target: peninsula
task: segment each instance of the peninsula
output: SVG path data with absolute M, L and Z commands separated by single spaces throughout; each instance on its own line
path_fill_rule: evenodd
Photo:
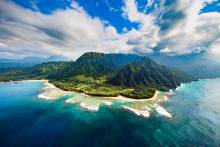
M 50 83 L 61 89 L 65 91 L 75 91 L 94 96 L 111 97 L 115 97 L 120 95 L 131 98 L 138 99 L 147 99 L 153 97 L 157 89 L 158 90 L 163 91 L 167 91 L 170 89 L 174 89 L 182 83 L 189 82 L 197 79 L 190 75 L 177 69 L 172 69 L 167 67 L 163 65 L 158 64 L 149 58 L 144 56 L 140 56 L 132 54 L 108 54 L 93 52 L 89 52 L 84 54 L 75 61 L 70 61 L 50 62 L 36 65 L 32 67 L 13 70 L 9 70 L 5 72 L 0 73 L 0 81 L 20 80 L 37 79 L 48 79 Z

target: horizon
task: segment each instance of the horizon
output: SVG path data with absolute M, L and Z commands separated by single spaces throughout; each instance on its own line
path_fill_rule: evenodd
M 220 86 L 220 0 L 0 0 L 0 131 L 0 147 L 19 146 L 47 147 L 66 146 L 95 147 L 100 146 L 125 147 L 140 146 L 146 147 L 167 146 L 220 146 L 220 95 L 218 91 Z

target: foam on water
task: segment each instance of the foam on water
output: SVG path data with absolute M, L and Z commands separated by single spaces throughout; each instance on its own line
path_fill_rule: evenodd
M 81 102 L 80 105 L 82 107 L 86 109 L 86 110 L 93 111 L 97 112 L 99 109 L 99 105 L 90 105 L 83 102 Z
M 74 99 L 68 99 L 64 101 L 66 102 L 65 103 L 71 104 L 78 103 L 78 100 Z
M 150 115 L 149 111 L 147 110 L 140 110 L 132 108 L 128 106 L 122 106 L 124 109 L 134 112 L 136 115 L 145 117 L 149 117 Z
M 44 86 L 42 90 L 43 90 L 43 93 L 39 94 L 38 97 L 43 99 L 50 100 L 56 99 L 64 96 L 67 95 L 67 92 L 64 91 L 49 83 L 47 82 L 49 81 L 42 81 Z M 28 81 L 31 82 L 35 82 L 33 81 Z
M 111 106 L 112 108 L 116 107 L 119 108 L 123 108 L 130 111 L 134 112 L 134 114 L 135 114 L 142 117 L 149 117 L 150 115 L 150 111 L 155 108 L 153 108 L 153 104 L 166 101 L 162 98 L 164 97 L 159 97 L 159 91 L 157 91 L 157 92 L 154 97 L 155 98 L 150 99 L 138 100 L 127 98 L 121 96 L 115 97 L 94 97 L 83 94 L 72 92 L 72 97 L 65 100 L 65 103 L 70 104 L 76 104 L 88 111 L 95 112 L 99 111 L 99 106 Z
M 161 115 L 171 118 L 172 118 L 172 115 L 164 108 L 158 105 L 154 106 L 157 107 L 155 109 L 157 112 L 158 113 Z
M 39 94 L 38 97 L 44 99 L 49 100 L 51 98 L 47 96 L 43 93 L 41 94 Z
M 113 100 L 96 98 L 73 93 L 72 97 L 65 97 L 61 99 L 52 101 L 45 101 L 37 98 L 43 85 L 42 83 L 30 83 L 0 84 L 0 142 L 0 146 L 59 146 L 116 146 L 205 146 L 220 146 L 220 106 L 220 97 L 219 88 L 220 79 L 203 80 L 185 84 L 171 96 L 168 95 L 169 101 L 160 103 L 157 99 L 150 101 L 127 101 L 123 103 L 115 99 Z M 176 116 L 171 119 L 165 119 L 172 117 L 170 112 L 174 112 Z M 113 102 L 110 107 L 102 102 Z M 72 105 L 62 105 L 65 103 L 75 103 Z M 99 110 L 96 106 L 102 106 Z M 80 106 L 84 109 L 79 109 Z M 132 111 L 130 113 L 125 111 Z M 134 117 L 136 115 L 141 117 Z M 154 105 L 156 103 L 159 105 Z
M 112 102 L 106 101 L 102 101 L 105 105 L 110 106 L 112 105 Z

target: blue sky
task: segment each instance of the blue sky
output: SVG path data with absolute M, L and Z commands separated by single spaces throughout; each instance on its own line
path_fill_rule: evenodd
M 208 57 L 218 60 L 220 53 L 220 2 L 217 0 L 75 0 L 77 1 L 69 0 L 10 0 L 12 1 L 4 0 L 0 2 L 0 53 L 7 58 L 18 58 L 28 56 L 40 56 L 61 55 L 76 58 L 85 52 L 90 51 L 94 51 L 110 53 L 134 53 L 143 55 L 157 53 L 172 55 L 177 55 L 206 53 Z

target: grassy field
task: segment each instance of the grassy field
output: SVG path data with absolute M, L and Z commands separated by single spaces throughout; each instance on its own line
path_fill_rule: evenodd
M 139 99 L 144 99 L 151 98 L 155 93 L 155 89 L 143 87 L 138 87 L 137 89 L 131 88 L 126 87 L 114 86 L 110 84 L 107 84 L 106 79 L 106 77 L 100 77 L 102 78 L 95 79 L 91 77 L 80 76 L 76 76 L 69 79 L 58 81 L 49 81 L 53 84 L 59 88 L 64 90 L 67 91 L 75 91 L 84 93 L 88 95 L 97 96 L 110 97 L 114 97 L 120 95 L 132 98 Z

